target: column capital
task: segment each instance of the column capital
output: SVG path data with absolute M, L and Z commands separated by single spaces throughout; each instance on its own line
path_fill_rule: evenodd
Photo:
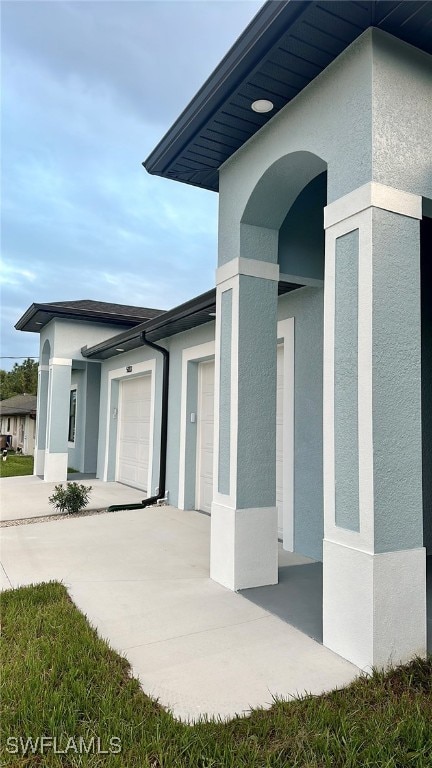
M 60 366 L 72 366 L 72 359 L 53 357 L 54 358 L 50 358 L 49 363 L 50 367 L 55 365 Z
M 422 197 L 417 195 L 375 182 L 369 182 L 326 206 L 324 210 L 324 227 L 327 229 L 352 216 L 371 207 L 375 207 L 412 218 L 422 219 Z
M 272 263 L 263 261 L 256 259 L 251 259 L 243 257 L 238 257 L 233 259 L 221 266 L 216 271 L 216 284 L 218 285 L 239 275 L 242 275 L 277 281 L 279 280 L 279 265 Z

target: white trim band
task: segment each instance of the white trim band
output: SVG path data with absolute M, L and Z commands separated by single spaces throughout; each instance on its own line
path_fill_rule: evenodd
M 375 207 L 416 219 L 422 219 L 422 197 L 375 182 L 369 182 L 326 206 L 324 210 L 324 228 L 326 229 L 370 207 Z
M 216 270 L 216 284 L 218 285 L 238 275 L 242 275 L 277 281 L 279 280 L 279 265 L 255 259 L 250 259 L 243 257 L 239 257 L 233 259 Z
M 49 360 L 49 365 L 51 366 L 55 365 L 68 366 L 72 366 L 72 359 L 60 358 L 54 357 Z

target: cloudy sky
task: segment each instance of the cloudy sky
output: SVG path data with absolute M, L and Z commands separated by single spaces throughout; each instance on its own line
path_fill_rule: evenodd
M 2 342 L 0 367 L 9 368 L 14 363 L 5 356 L 38 355 L 38 336 L 14 331 L 13 325 L 31 303 L 89 298 L 168 309 L 213 286 L 216 260 L 217 194 L 148 175 L 141 164 L 261 6 L 263 1 L 241 0 L 45 0 L 2 0 L 2 213 L 1 320 Z

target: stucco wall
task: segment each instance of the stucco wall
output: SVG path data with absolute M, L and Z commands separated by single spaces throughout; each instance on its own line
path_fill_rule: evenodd
M 323 518 L 323 465 L 322 461 L 323 441 L 323 405 L 322 398 L 323 376 L 323 288 L 302 288 L 279 298 L 278 321 L 294 316 L 295 352 L 294 402 L 295 403 L 294 432 L 294 547 L 295 551 L 318 560 L 322 560 Z
M 272 180 L 271 193 L 268 197 L 268 216 L 263 205 L 259 206 L 267 219 L 247 222 L 279 229 L 291 205 L 304 186 L 328 166 L 328 202 L 335 200 L 372 179 L 372 33 L 367 31 L 223 165 L 220 171 L 219 236 L 219 263 L 223 263 L 240 254 L 240 234 L 239 225 L 252 192 L 263 175 L 272 164 L 292 153 L 310 153 L 309 158 L 303 155 L 292 170 L 287 166 Z M 321 164 L 315 161 L 321 157 Z
M 169 491 L 170 503 L 177 507 L 178 502 L 180 443 L 181 397 L 182 371 L 182 353 L 184 349 L 214 340 L 215 328 L 214 320 L 200 327 L 174 336 L 159 343 L 166 345 L 170 352 L 170 379 L 169 402 L 168 437 L 167 468 L 167 481 L 166 486 Z
M 71 376 L 71 388 L 77 388 L 75 439 L 74 444 L 68 443 L 68 457 L 69 466 L 77 471 L 92 474 L 96 472 L 97 464 L 99 416 L 100 382 L 100 364 L 94 362 L 82 363 L 83 369 L 72 369 Z
M 83 468 L 83 454 L 85 438 L 86 391 L 85 380 L 85 370 L 72 370 L 71 375 L 71 390 L 76 389 L 77 393 L 76 408 L 75 439 L 73 443 L 68 442 L 68 466 L 80 472 L 84 471 Z
M 376 29 L 369 29 L 353 42 L 343 53 L 224 164 L 220 170 L 219 229 L 219 263 L 222 264 L 240 254 L 240 222 L 278 229 L 291 205 L 303 187 L 328 167 L 327 199 L 330 203 L 372 180 L 432 198 L 432 178 L 430 172 L 430 148 L 432 141 L 431 105 L 432 57 Z M 287 162 L 273 175 L 265 202 L 260 201 L 255 212 L 250 206 L 250 195 L 269 169 L 287 155 Z M 252 247 L 248 258 L 265 258 L 255 254 Z M 296 153 L 304 153 L 296 159 Z
M 372 105 L 373 127 L 372 131 L 373 149 L 373 179 L 384 184 L 432 199 L 432 175 L 430 171 L 430 163 L 432 140 L 432 56 L 425 53 L 387 34 L 375 29 L 373 33 L 373 100 Z
M 279 232 L 278 247 L 278 261 L 281 273 L 291 276 L 300 276 L 315 280 L 324 280 L 324 258 L 325 242 L 323 222 L 323 212 L 327 197 L 327 173 L 322 173 L 309 183 L 294 202 L 282 224 Z
M 48 324 L 47 329 L 53 327 L 53 333 L 51 347 L 51 354 L 58 357 L 71 358 L 78 360 L 83 360 L 81 353 L 81 349 L 84 345 L 91 346 L 124 331 L 124 327 L 114 324 L 110 325 L 86 322 L 74 321 L 63 319 L 54 319 Z

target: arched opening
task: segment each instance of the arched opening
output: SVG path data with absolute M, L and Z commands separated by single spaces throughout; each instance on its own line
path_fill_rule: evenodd
M 279 552 L 279 584 L 269 592 L 265 587 L 249 590 L 244 594 L 265 608 L 271 600 L 271 610 L 316 639 L 322 640 L 322 596 L 323 486 L 323 320 L 324 298 L 324 208 L 327 203 L 327 165 L 324 160 L 308 152 L 297 152 L 281 158 L 268 168 L 254 188 L 245 208 L 241 222 L 241 255 L 279 265 L 280 275 L 277 317 L 278 328 L 276 434 L 276 500 L 278 508 L 278 535 L 283 544 Z M 281 330 L 288 321 L 293 334 L 292 339 Z
M 43 345 L 41 354 L 40 359 L 40 364 L 43 366 L 48 366 L 51 355 L 51 348 L 50 343 L 48 339 L 46 339 Z

